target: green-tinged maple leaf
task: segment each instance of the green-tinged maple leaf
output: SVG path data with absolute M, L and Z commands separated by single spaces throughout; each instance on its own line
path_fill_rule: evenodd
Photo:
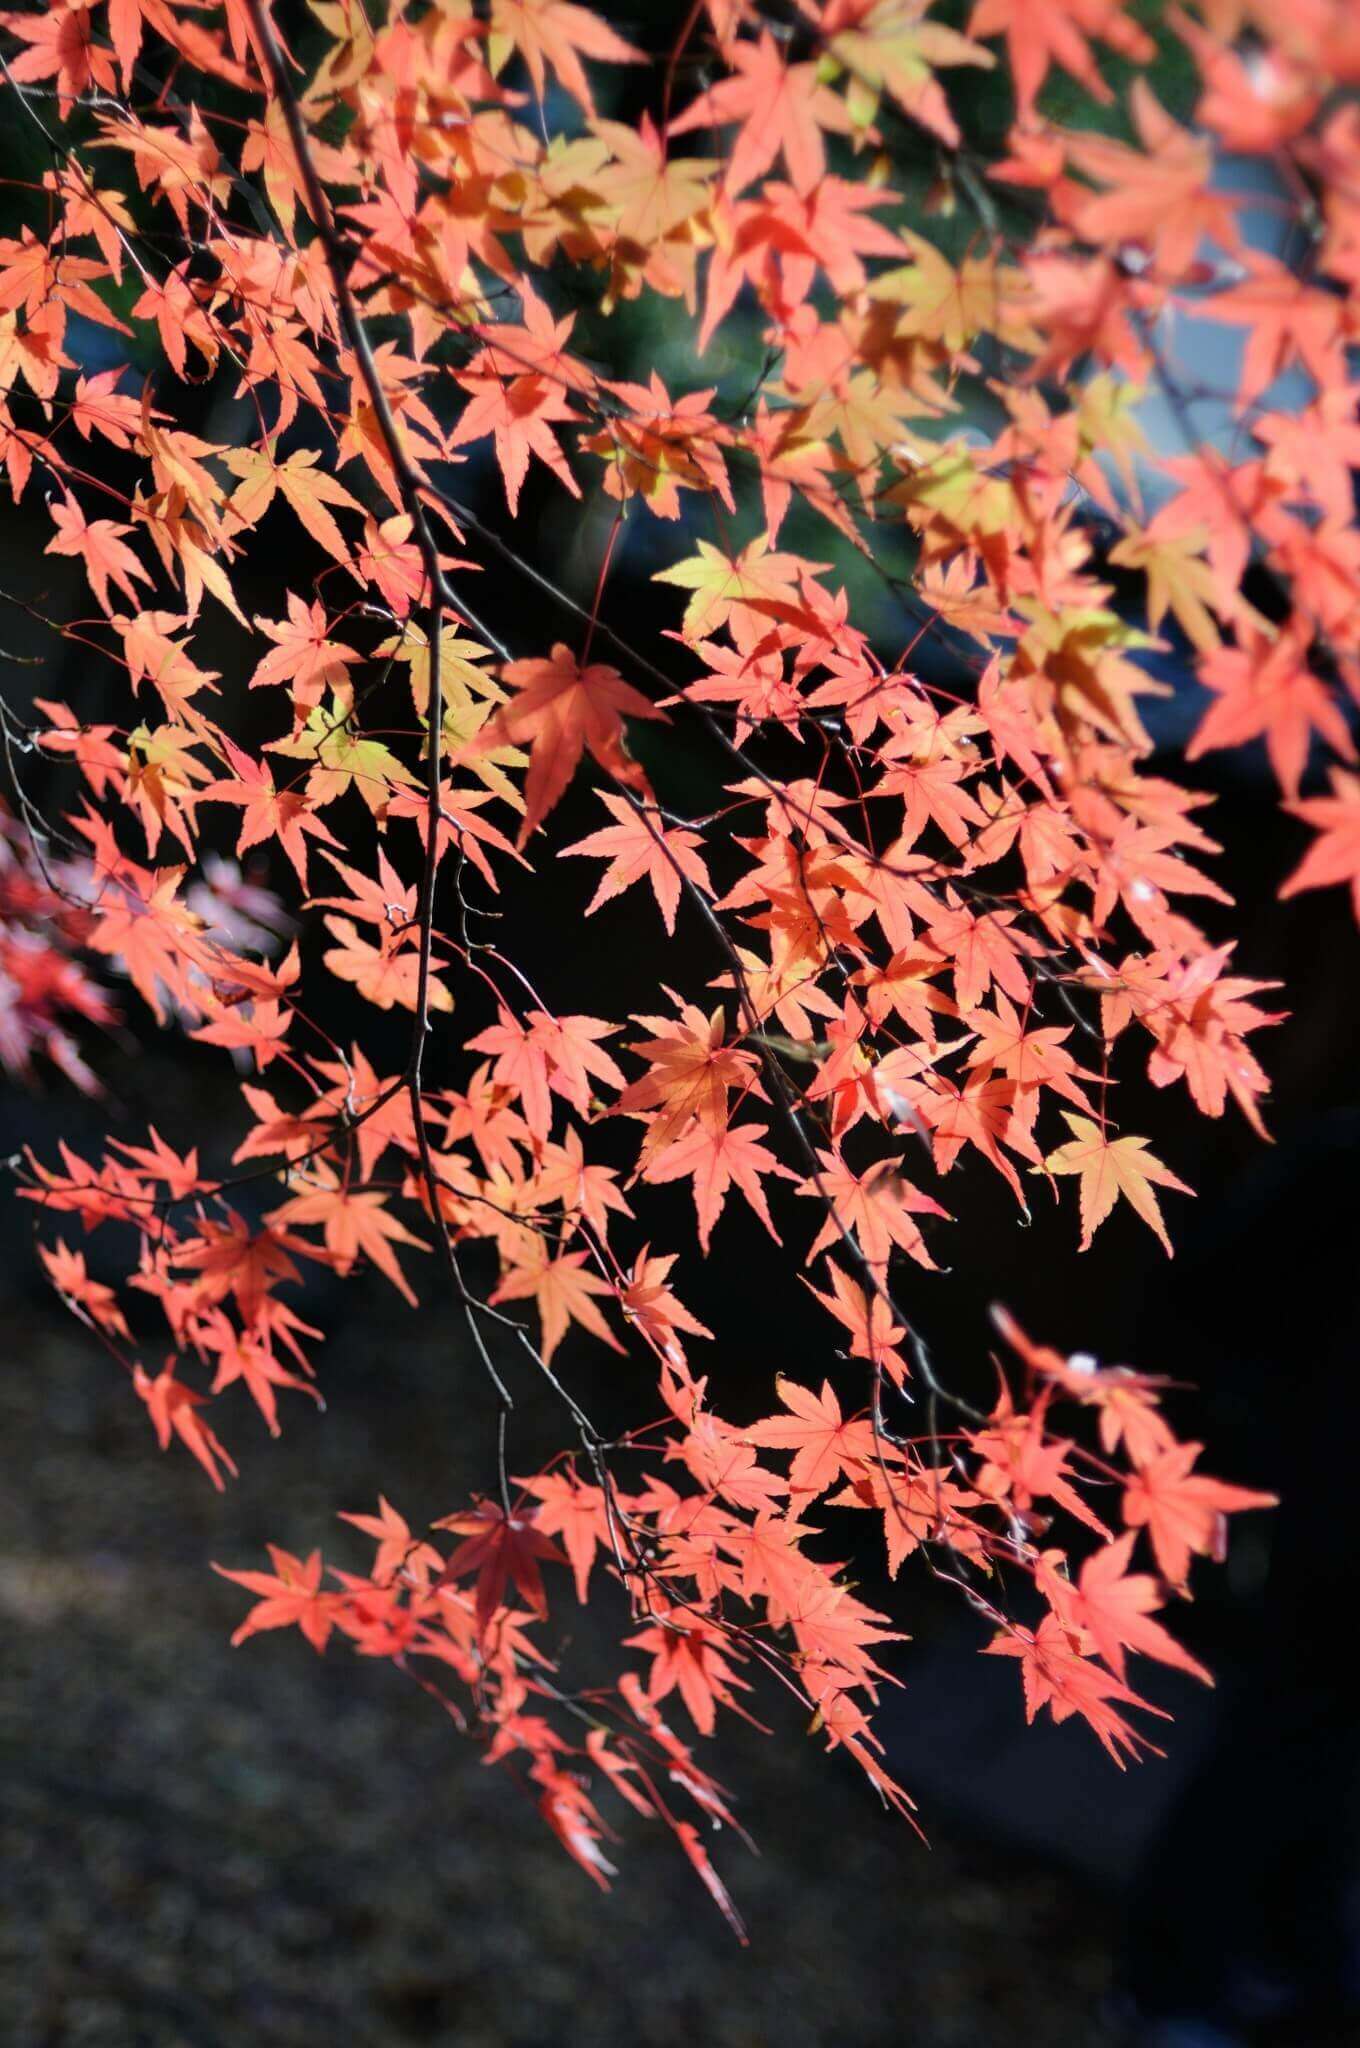
M 270 751 L 311 765 L 306 787 L 308 800 L 319 809 L 354 788 L 377 818 L 383 817 L 393 789 L 415 785 L 415 778 L 385 743 L 352 730 L 346 704 L 333 696 L 328 707 L 313 705 L 303 726 L 288 739 L 268 743 Z
M 801 568 L 815 569 L 826 565 L 802 563 L 798 557 L 771 552 L 764 537 L 758 537 L 734 557 L 700 539 L 694 556 L 656 573 L 654 579 L 692 592 L 685 610 L 682 632 L 691 643 L 708 638 L 728 621 L 750 622 L 756 633 L 768 629 L 773 607 L 798 604 L 796 577 Z

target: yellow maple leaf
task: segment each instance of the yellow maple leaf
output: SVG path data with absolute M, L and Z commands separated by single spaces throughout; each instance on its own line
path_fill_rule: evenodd
M 1082 1231 L 1080 1250 L 1088 1249 L 1095 1231 L 1110 1213 L 1117 1199 L 1122 1196 L 1158 1236 L 1169 1256 L 1173 1251 L 1152 1183 L 1190 1194 L 1194 1193 L 1147 1150 L 1148 1140 L 1134 1135 L 1113 1139 L 1093 1120 L 1064 1111 L 1064 1117 L 1074 1138 L 1050 1154 L 1043 1164 L 1049 1174 L 1080 1174 L 1079 1202 Z

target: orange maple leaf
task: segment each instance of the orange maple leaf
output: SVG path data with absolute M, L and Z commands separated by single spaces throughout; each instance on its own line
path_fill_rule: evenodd
M 231 1637 L 234 1646 L 258 1632 L 297 1625 L 317 1653 L 323 1651 L 334 1625 L 337 1596 L 320 1592 L 323 1564 L 321 1551 L 312 1551 L 306 1562 L 272 1545 L 267 1546 L 274 1568 L 273 1574 L 233 1571 L 214 1564 L 214 1571 L 258 1596 L 258 1602 Z
M 126 524 L 106 519 L 87 521 L 79 504 L 68 494 L 62 502 L 53 501 L 50 508 L 57 533 L 44 552 L 75 557 L 83 563 L 87 579 L 102 610 L 112 613 L 108 589 L 111 580 L 135 607 L 139 601 L 133 578 L 150 585 L 152 579 L 130 547 L 120 537 L 133 529 Z
M 808 194 L 823 177 L 827 165 L 822 130 L 851 133 L 854 127 L 844 104 L 823 81 L 816 60 L 789 63 L 771 31 L 763 29 L 757 42 L 736 41 L 730 48 L 731 73 L 702 92 L 684 112 L 670 122 L 668 132 L 673 135 L 740 122 L 741 128 L 726 165 L 725 187 L 734 196 L 769 170 L 781 152 L 795 192 Z
M 703 858 L 697 850 L 703 843 L 701 833 L 665 823 L 662 818 L 642 811 L 623 797 L 602 791 L 601 799 L 617 822 L 561 850 L 562 855 L 582 855 L 605 858 L 610 862 L 585 912 L 586 916 L 639 881 L 650 883 L 668 933 L 673 933 L 684 879 L 711 896 L 712 887 Z
M 843 1474 L 852 1479 L 876 1457 L 873 1425 L 865 1419 L 845 1421 L 836 1394 L 829 1381 L 824 1381 L 820 1396 L 780 1374 L 776 1380 L 776 1391 L 788 1414 L 764 1419 L 742 1432 L 745 1440 L 758 1447 L 793 1452 L 788 1478 L 794 1494 L 815 1495 L 825 1492 Z
M 579 56 L 617 63 L 642 62 L 644 54 L 629 44 L 592 11 L 569 0 L 491 0 L 491 41 L 494 54 L 497 44 L 515 46 L 523 58 L 538 98 L 543 99 L 549 66 L 588 115 L 594 115 L 593 96 Z
M 353 1190 L 338 1186 L 319 1188 L 292 1198 L 270 1214 L 273 1224 L 320 1224 L 337 1272 L 346 1275 L 363 1253 L 414 1307 L 418 1299 L 401 1270 L 392 1247 L 401 1244 L 424 1250 L 429 1248 L 388 1211 L 386 1195 L 372 1190 Z
M 516 694 L 459 752 L 458 759 L 475 759 L 504 744 L 530 743 L 530 761 L 525 790 L 526 808 L 517 843 L 522 848 L 535 828 L 558 802 L 586 750 L 601 767 L 626 785 L 645 787 L 642 771 L 626 754 L 624 716 L 668 723 L 667 715 L 624 680 L 612 666 L 594 662 L 581 667 L 569 646 L 555 642 L 550 657 L 517 661 L 505 667 L 504 680 Z

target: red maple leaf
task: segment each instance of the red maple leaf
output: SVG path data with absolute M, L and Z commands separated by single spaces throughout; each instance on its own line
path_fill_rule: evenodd
M 534 1615 L 545 1619 L 549 1609 L 538 1561 L 565 1562 L 561 1552 L 536 1525 L 538 1509 L 531 1507 L 508 1511 L 499 1503 L 483 1500 L 474 1509 L 442 1518 L 432 1526 L 460 1534 L 465 1538 L 449 1557 L 433 1588 L 476 1574 L 475 1612 L 479 1633 L 485 1635 L 493 1619 L 504 1606 L 508 1588 L 514 1587 Z
M 1220 1562 L 1226 1554 L 1228 1513 L 1278 1505 L 1276 1496 L 1215 1480 L 1191 1470 L 1204 1446 L 1196 1443 L 1179 1444 L 1151 1459 L 1127 1479 L 1123 1505 L 1124 1520 L 1131 1528 L 1146 1527 L 1160 1571 L 1175 1589 L 1184 1591 L 1192 1555 L 1212 1556 Z
M 215 1572 L 258 1596 L 258 1602 L 232 1636 L 234 1646 L 256 1633 L 296 1625 L 317 1652 L 323 1652 L 333 1628 L 339 1596 L 320 1592 L 323 1564 L 321 1551 L 313 1551 L 305 1562 L 273 1545 L 267 1546 L 275 1572 L 232 1571 L 214 1563 Z
M 1131 1691 L 1125 1684 L 1075 1648 L 1072 1637 L 1054 1614 L 1048 1614 L 1034 1632 L 1014 1624 L 985 1647 L 988 1653 L 1021 1658 L 1026 1719 L 1031 1723 L 1046 1704 L 1056 1723 L 1078 1714 L 1086 1719 L 1113 1760 L 1124 1769 L 1125 1754 L 1136 1757 L 1140 1748 L 1162 1754 L 1132 1727 L 1118 1710 L 1120 1705 L 1131 1705 L 1168 1719 L 1165 1713 Z
M 1332 794 L 1291 803 L 1287 808 L 1317 830 L 1320 836 L 1305 854 L 1298 867 L 1280 888 L 1279 895 L 1286 898 L 1309 889 L 1339 885 L 1350 885 L 1356 920 L 1360 924 L 1360 777 L 1336 767 L 1331 772 Z
M 528 742 L 532 753 L 525 791 L 526 808 L 517 843 L 522 849 L 534 829 L 561 798 L 585 751 L 608 773 L 633 788 L 645 786 L 640 768 L 626 755 L 624 716 L 666 723 L 666 716 L 608 664 L 591 663 L 581 668 L 569 647 L 559 641 L 548 658 L 512 662 L 504 671 L 504 681 L 517 693 L 461 751 L 461 758 L 478 758 L 500 745 Z

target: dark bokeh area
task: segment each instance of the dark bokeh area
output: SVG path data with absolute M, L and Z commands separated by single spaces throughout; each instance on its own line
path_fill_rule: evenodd
M 504 1772 L 486 1770 L 430 1702 L 391 1671 L 281 1638 L 228 1649 L 240 1599 L 206 1572 L 209 1557 L 250 1560 L 264 1540 L 331 1543 L 335 1505 L 367 1506 L 380 1479 L 416 1514 L 435 1511 L 485 1474 L 462 1360 L 430 1323 L 396 1332 L 385 1303 L 371 1295 L 350 1307 L 327 1359 L 330 1413 L 296 1418 L 279 1445 L 250 1445 L 241 1484 L 221 1503 L 186 1462 L 158 1461 L 124 1387 L 35 1301 L 6 1302 L 11 1360 L 1 1394 L 8 1469 L 0 1573 L 7 1651 L 0 1680 L 3 2040 L 16 2044 L 270 2044 L 375 2044 L 745 2043 L 897 2039 L 905 2023 L 927 2044 L 1107 2038 L 1094 2020 L 1106 1968 L 1112 1914 L 1052 1866 L 946 1830 L 931 1851 L 877 1811 L 849 1768 L 822 1759 L 784 1720 L 778 1741 L 733 1733 L 722 1758 L 761 1856 L 728 1839 L 712 1847 L 751 1927 L 752 1948 L 740 1952 L 668 1840 L 629 1828 L 615 1890 L 605 1898 L 568 1862 Z

